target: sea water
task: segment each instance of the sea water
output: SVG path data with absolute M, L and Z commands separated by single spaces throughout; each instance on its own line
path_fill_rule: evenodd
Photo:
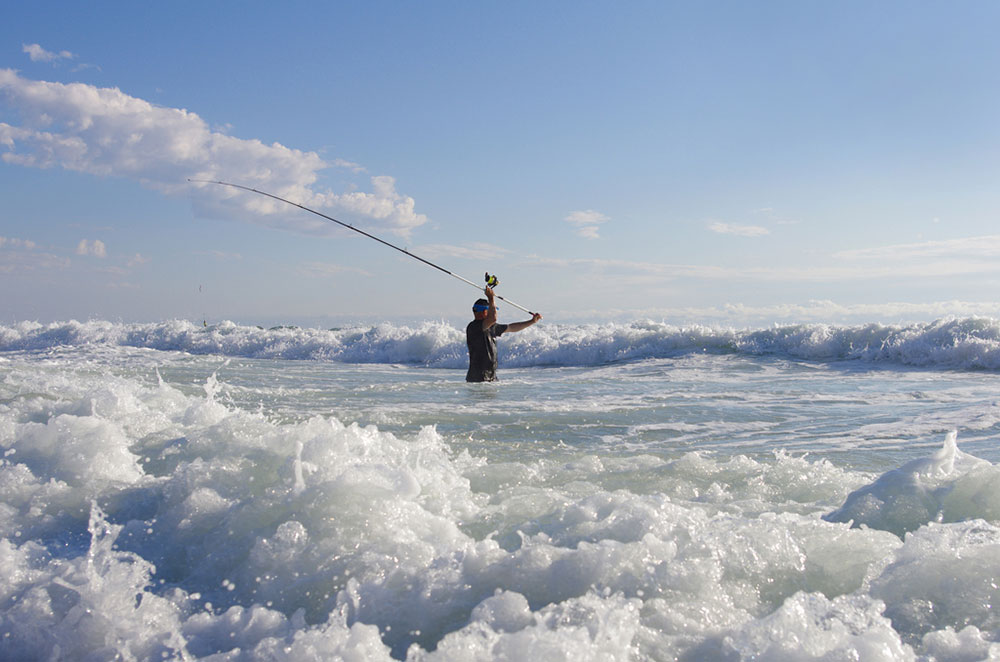
M 261 328 L 231 324 L 16 323 L 0 329 L 0 660 L 574 660 L 1000 660 L 1000 446 L 1000 321 L 960 319 L 898 326 L 793 326 L 740 330 L 635 322 L 595 325 L 542 324 L 500 339 L 500 382 L 466 385 L 464 333 L 446 322 L 333 329 Z

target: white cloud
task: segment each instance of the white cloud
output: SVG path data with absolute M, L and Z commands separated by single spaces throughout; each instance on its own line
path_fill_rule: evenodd
M 361 165 L 341 158 L 337 158 L 332 161 L 331 165 L 341 168 L 347 169 L 357 173 L 367 172 L 367 169 Z
M 431 244 L 423 245 L 413 249 L 413 253 L 425 258 L 436 258 L 443 257 L 469 259 L 479 261 L 498 258 L 509 254 L 508 250 L 495 245 L 481 242 L 473 242 L 465 245 Z
M 0 273 L 9 273 L 31 271 L 38 269 L 47 269 L 51 270 L 65 268 L 69 265 L 69 260 L 47 253 L 33 252 L 37 245 L 34 241 L 18 238 L 0 236 Z
M 641 276 L 659 280 L 686 278 L 714 280 L 773 282 L 800 282 L 825 283 L 893 279 L 932 278 L 1000 273 L 1000 260 L 945 259 L 930 261 L 915 261 L 911 263 L 888 264 L 881 262 L 866 265 L 800 266 L 777 266 L 773 267 L 679 264 L 600 259 L 569 259 L 532 256 L 529 265 L 561 270 L 571 269 L 599 274 L 604 278 Z
M 36 247 L 36 243 L 30 240 L 26 240 L 17 238 L 8 238 L 0 235 L 0 248 L 7 246 L 14 248 L 20 248 L 28 250 L 32 250 Z
M 992 302 L 943 301 L 921 303 L 903 302 L 892 302 L 865 304 L 843 304 L 828 300 L 812 300 L 805 303 L 781 303 L 758 305 L 732 303 L 701 307 L 657 307 L 631 310 L 619 309 L 597 309 L 590 311 L 572 311 L 585 319 L 660 318 L 678 324 L 706 324 L 755 327 L 777 323 L 791 324 L 806 323 L 848 324 L 853 323 L 870 324 L 874 319 L 886 323 L 918 322 L 953 317 L 983 316 L 988 317 L 1000 317 L 1000 304 Z
M 1000 235 L 985 236 L 892 245 L 880 247 L 842 251 L 835 253 L 833 257 L 849 260 L 867 260 L 892 261 L 933 258 L 945 258 L 966 259 L 979 258 L 992 259 L 1000 256 Z
M 52 52 L 45 49 L 38 44 L 24 44 L 22 49 L 24 53 L 27 53 L 33 62 L 53 62 L 65 59 L 75 59 L 75 54 L 65 50 L 58 52 Z
M 608 221 L 609 217 L 602 213 L 592 210 L 587 210 L 583 211 L 573 211 L 564 219 L 568 222 L 578 225 L 587 225 L 598 224 Z
M 37 270 L 48 271 L 59 269 L 64 269 L 70 266 L 70 261 L 64 257 L 57 256 L 49 253 L 0 251 L 0 273 L 28 272 Z
M 592 210 L 585 210 L 581 211 L 573 211 L 564 218 L 565 221 L 578 227 L 576 231 L 579 236 L 589 239 L 596 239 L 600 238 L 598 232 L 600 224 L 607 222 L 610 218 L 605 214 Z
M 229 181 L 265 191 L 351 222 L 363 221 L 403 236 L 428 221 L 426 215 L 415 213 L 415 200 L 396 191 L 394 178 L 387 176 L 371 177 L 371 192 L 339 193 L 313 190 L 319 171 L 330 166 L 314 152 L 304 152 L 275 143 L 267 144 L 255 139 L 241 139 L 213 131 L 200 116 L 184 109 L 160 107 L 112 88 L 102 88 L 80 83 L 66 84 L 25 79 L 11 69 L 0 69 L 0 98 L 21 115 L 19 126 L 0 122 L 0 160 L 10 164 L 41 168 L 57 167 L 102 176 L 126 177 L 165 194 L 191 196 L 197 209 L 205 215 L 233 219 L 317 234 L 331 234 L 338 226 L 263 196 L 210 184 L 191 184 L 188 179 Z M 335 161 L 335 165 L 347 167 L 349 162 Z
M 140 253 L 136 253 L 135 255 L 131 257 L 127 260 L 126 265 L 129 268 L 140 265 L 145 264 L 151 261 L 151 258 L 144 256 Z
M 82 239 L 79 243 L 76 249 L 76 255 L 91 256 L 104 259 L 103 258 L 107 257 L 106 245 L 100 240 L 92 240 Z
M 531 256 L 526 265 L 551 268 L 557 270 L 587 272 L 605 277 L 611 275 L 637 275 L 661 278 L 680 278 L 685 277 L 723 279 L 740 277 L 740 269 L 731 267 L 719 267 L 711 265 L 692 265 L 646 262 L 611 259 L 569 258 L 551 258 L 539 256 Z
M 371 177 L 373 193 L 355 192 L 342 194 L 330 193 L 316 193 L 311 195 L 310 202 L 306 203 L 289 198 L 294 201 L 332 211 L 335 215 L 344 213 L 351 217 L 359 217 L 378 222 L 392 232 L 406 236 L 414 229 L 427 221 L 426 215 L 415 213 L 415 202 L 413 198 L 399 194 L 395 188 L 395 178 L 383 175 Z
M 714 222 L 708 226 L 709 230 L 718 234 L 725 234 L 748 237 L 762 236 L 770 234 L 770 230 L 760 226 L 731 224 L 722 222 Z

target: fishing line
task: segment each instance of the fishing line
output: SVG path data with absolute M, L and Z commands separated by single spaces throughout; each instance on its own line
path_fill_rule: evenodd
M 299 208 L 354 231 L 406 255 L 474 287 L 479 290 L 481 286 L 469 280 L 423 258 L 354 226 L 302 205 L 269 193 L 242 185 L 221 181 L 210 180 L 188 179 L 191 183 L 207 183 L 232 187 L 265 196 Z M 517 308 L 527 313 L 534 314 L 532 311 L 514 302 L 499 295 L 495 295 L 496 298 Z M 499 283 L 495 275 L 487 273 L 486 278 L 487 285 L 494 287 Z

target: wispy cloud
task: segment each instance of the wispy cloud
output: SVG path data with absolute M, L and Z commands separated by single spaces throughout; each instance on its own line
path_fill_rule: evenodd
M 535 266 L 563 270 L 584 271 L 603 274 L 614 273 L 637 273 L 671 277 L 693 275 L 700 275 L 705 276 L 713 274 L 720 278 L 731 270 L 719 267 L 692 265 L 683 265 L 613 259 L 573 258 L 554 258 L 534 255 L 529 257 L 529 264 Z
M 430 244 L 414 247 L 413 253 L 426 258 L 436 258 L 445 257 L 476 260 L 485 260 L 504 256 L 509 254 L 508 250 L 495 245 L 481 242 L 474 242 L 464 245 Z
M 50 253 L 36 251 L 37 245 L 34 241 L 25 239 L 0 236 L 0 273 L 26 272 L 40 270 L 49 270 L 64 269 L 70 266 L 70 260 Z
M 69 259 L 46 252 L 24 251 L 5 251 L 0 251 L 0 273 L 7 273 L 41 271 L 50 271 L 67 268 L 71 265 Z
M 57 52 L 49 51 L 37 44 L 23 44 L 22 51 L 27 54 L 33 62 L 54 62 L 62 60 L 73 60 L 76 56 L 72 53 L 65 50 Z
M 870 264 L 760 267 L 756 266 L 727 266 L 647 262 L 600 259 L 572 259 L 532 256 L 526 265 L 563 270 L 567 269 L 599 275 L 604 279 L 619 277 L 631 278 L 638 275 L 659 280 L 686 278 L 711 280 L 830 283 L 879 279 L 926 278 L 1000 273 L 1000 260 L 945 259 L 893 264 L 878 262 Z
M 242 254 L 233 252 L 222 251 L 222 250 L 211 249 L 209 250 L 203 250 L 195 251 L 195 254 L 202 255 L 208 255 L 219 261 L 227 261 L 242 260 L 243 258 Z
M 995 302 L 943 301 L 917 303 L 909 302 L 891 302 L 867 304 L 846 304 L 828 300 L 811 300 L 804 303 L 780 303 L 760 305 L 733 303 L 702 307 L 654 307 L 634 310 L 614 309 L 598 309 L 591 311 L 573 311 L 590 319 L 619 319 L 623 317 L 663 318 L 675 324 L 704 323 L 732 326 L 754 326 L 777 323 L 862 323 L 867 324 L 875 320 L 887 323 L 924 321 L 952 317 L 985 316 L 995 317 L 1000 315 L 1000 304 Z
M 349 267 L 333 263 L 317 262 L 308 262 L 299 266 L 299 273 L 306 277 L 315 278 L 328 278 L 345 274 L 354 274 L 364 276 L 371 276 L 371 273 L 359 268 Z
M 362 165 L 340 158 L 336 158 L 331 162 L 331 166 L 347 169 L 357 173 L 367 172 L 367 169 Z
M 87 256 L 91 256 L 99 258 L 107 258 L 107 253 L 106 246 L 102 240 L 92 240 L 82 239 L 77 246 L 76 251 L 76 255 Z
M 841 251 L 834 254 L 835 258 L 850 260 L 888 260 L 895 261 L 934 258 L 979 258 L 990 259 L 1000 257 L 1000 235 L 986 235 L 986 236 L 890 245 L 886 246 Z
M 764 236 L 770 234 L 770 230 L 761 226 L 732 224 L 721 222 L 714 222 L 708 225 L 708 229 L 714 233 L 750 237 Z
M 17 238 L 11 238 L 0 236 L 0 249 L 8 246 L 12 248 L 19 248 L 29 250 L 36 248 L 36 243 L 30 240 L 26 240 Z
M 40 168 L 57 167 L 96 175 L 126 177 L 166 194 L 191 196 L 198 210 L 206 216 L 229 218 L 317 234 L 337 232 L 335 225 L 307 214 L 294 213 L 288 205 L 255 194 L 209 184 L 190 184 L 187 179 L 230 181 L 260 189 L 352 222 L 362 222 L 404 236 L 429 220 L 415 210 L 415 199 L 397 192 L 394 177 L 383 175 L 370 178 L 371 190 L 339 193 L 314 189 L 320 171 L 333 165 L 362 168 L 344 161 L 325 162 L 316 152 L 306 152 L 254 139 L 240 139 L 213 130 L 199 115 L 183 109 L 158 106 L 114 88 L 101 88 L 81 83 L 67 84 L 26 79 L 12 69 L 0 69 L 0 101 L 17 111 L 22 120 L 18 126 L 0 122 L 0 159 L 9 164 Z
M 801 221 L 795 219 L 786 217 L 782 215 L 774 207 L 762 207 L 751 211 L 752 215 L 761 217 L 770 225 L 795 225 Z
M 812 300 L 802 304 L 779 304 L 760 306 L 752 306 L 741 304 L 730 304 L 716 309 L 720 314 L 735 317 L 777 320 L 782 319 L 808 321 L 842 321 L 855 319 L 867 321 L 880 320 L 887 322 L 897 320 L 937 319 L 950 316 L 997 315 L 1000 311 L 1000 304 L 993 302 L 943 301 L 931 302 L 889 302 L 869 304 L 847 304 L 826 300 Z
M 581 211 L 573 211 L 564 218 L 564 221 L 576 226 L 576 233 L 583 238 L 592 239 L 596 239 L 600 238 L 598 233 L 600 225 L 610 220 L 610 217 L 600 212 L 593 210 L 585 210 Z
M 126 261 L 126 267 L 131 268 L 144 264 L 149 263 L 152 259 L 141 254 L 137 253 Z

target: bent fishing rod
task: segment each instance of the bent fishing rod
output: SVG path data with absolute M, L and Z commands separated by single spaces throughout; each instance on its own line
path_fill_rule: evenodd
M 465 278 L 408 251 L 354 226 L 312 209 L 270 193 L 241 185 L 222 181 L 193 179 L 188 178 L 189 182 L 221 185 L 243 190 L 271 198 L 299 208 L 361 234 L 382 244 L 406 255 L 474 287 L 479 290 L 480 286 Z M 495 294 L 496 298 L 525 312 L 534 315 L 533 311 L 499 295 Z M 500 283 L 495 274 L 491 276 L 487 271 L 485 278 L 486 286 L 494 287 Z

